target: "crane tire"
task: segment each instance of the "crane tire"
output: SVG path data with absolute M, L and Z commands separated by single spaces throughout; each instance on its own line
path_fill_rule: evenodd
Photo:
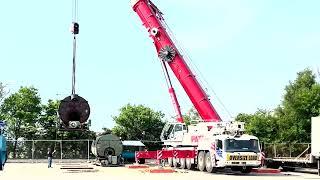
M 193 162 L 191 160 L 193 159 L 190 158 L 186 158 L 186 169 L 190 170 L 193 169 L 194 169 L 195 165 L 191 163 Z
M 168 165 L 169 167 L 173 167 L 173 158 L 168 158 Z
M 145 164 L 145 159 L 141 158 L 138 159 L 138 164 Z
M 205 152 L 204 151 L 200 151 L 198 154 L 198 168 L 200 171 L 204 171 L 206 167 L 206 165 L 205 162 L 206 164 L 205 157 Z
M 180 169 L 186 169 L 186 158 L 181 158 L 180 161 Z
M 173 166 L 175 168 L 179 167 L 178 158 L 172 158 Z
M 215 171 L 215 167 L 213 167 L 212 161 L 211 157 L 210 152 L 207 152 L 205 158 L 206 164 L 205 162 L 206 166 L 206 171 L 210 173 L 214 172 Z M 215 160 L 216 159 L 212 160 L 215 161 Z

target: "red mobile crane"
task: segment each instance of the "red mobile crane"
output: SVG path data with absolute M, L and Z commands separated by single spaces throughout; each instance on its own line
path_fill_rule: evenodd
M 150 34 L 150 36 L 153 40 L 159 57 L 162 61 L 168 64 L 179 81 L 193 104 L 201 117 L 205 121 L 219 121 L 222 120 L 210 102 L 208 97 L 193 74 L 189 68 L 171 39 L 167 33 L 162 23 L 163 19 L 161 13 L 155 5 L 151 1 L 145 0 L 133 0 L 133 10 L 137 13 Z
M 222 122 L 220 117 L 212 105 L 208 97 L 195 77 L 184 60 L 182 56 L 167 32 L 165 27 L 165 23 L 160 10 L 149 0 L 131 0 L 133 10 L 137 13 L 153 40 L 160 60 L 161 60 L 169 78 L 166 66 L 167 64 L 171 69 L 187 94 L 203 121 L 195 125 L 191 125 L 187 128 L 183 121 L 177 99 L 170 81 L 169 91 L 172 98 L 175 109 L 178 115 L 177 122 L 166 124 L 161 135 L 161 139 L 166 147 L 160 151 L 136 152 L 136 160 L 141 163 L 146 159 L 167 159 L 170 166 L 190 169 L 197 166 L 198 170 L 211 172 L 217 167 L 230 167 L 234 170 L 240 170 L 244 172 L 249 172 L 254 167 L 260 166 L 260 160 L 261 156 L 258 138 L 244 134 L 244 124 L 239 122 Z

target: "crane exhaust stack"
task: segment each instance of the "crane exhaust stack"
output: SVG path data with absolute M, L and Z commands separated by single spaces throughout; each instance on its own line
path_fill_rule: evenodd
M 89 117 L 90 113 L 90 107 L 87 101 L 83 98 L 82 97 L 77 95 L 78 94 L 74 94 L 70 96 L 68 96 L 62 100 L 61 100 L 58 112 L 60 118 L 62 122 L 61 125 L 63 129 L 71 129 L 75 130 L 80 129 L 84 129 L 88 128 L 86 123 Z

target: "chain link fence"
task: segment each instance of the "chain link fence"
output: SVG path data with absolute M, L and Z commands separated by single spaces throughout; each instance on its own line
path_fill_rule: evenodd
M 54 155 L 54 159 L 64 160 L 87 160 L 89 161 L 96 158 L 91 152 L 91 145 L 94 140 L 87 140 L 18 140 L 16 141 L 12 140 L 8 140 L 7 142 L 8 162 L 25 162 L 23 161 L 32 162 L 41 162 L 47 160 L 47 153 L 49 148 L 53 151 L 55 151 Z
M 16 141 L 12 140 L 8 140 L 7 144 L 8 162 L 30 162 L 28 163 L 47 162 L 47 156 L 48 148 L 55 152 L 53 155 L 56 162 L 84 161 L 94 161 L 96 158 L 91 151 L 91 147 L 93 140 L 87 139 L 82 140 L 18 140 Z M 148 150 L 158 150 L 162 148 L 162 141 L 152 141 L 142 140 L 142 142 Z M 130 147 L 125 147 L 124 150 L 131 150 Z
M 281 143 L 271 144 L 267 143 L 269 144 L 265 144 L 264 151 L 266 155 L 267 158 L 284 157 L 303 157 L 311 153 L 311 144 L 309 143 L 293 143 L 295 144 L 287 143 Z
M 86 140 L 16 140 L 18 141 L 10 140 L 7 141 L 8 162 L 13 161 L 21 162 L 25 161 L 32 162 L 36 162 L 43 161 L 47 159 L 47 155 L 48 147 L 55 151 L 54 155 L 54 159 L 58 159 L 62 161 L 71 160 L 88 160 L 86 161 L 94 160 L 96 157 L 92 154 L 91 149 L 91 145 L 93 140 L 88 139 Z M 273 144 L 267 143 L 264 146 L 264 151 L 267 158 L 284 157 L 305 157 L 306 155 L 311 153 L 311 143 L 296 143 L 292 144 L 288 143 L 277 143 Z M 148 150 L 158 150 L 162 148 L 162 142 L 158 141 L 150 141 L 142 140 Z

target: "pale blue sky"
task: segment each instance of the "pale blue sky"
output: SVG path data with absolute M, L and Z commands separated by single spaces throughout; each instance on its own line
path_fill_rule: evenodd
M 227 121 L 229 117 L 218 102 L 209 87 L 212 87 L 218 96 L 234 117 L 240 112 L 251 113 L 260 108 L 272 109 L 280 103 L 284 87 L 290 80 L 294 80 L 297 72 L 309 67 L 314 70 L 319 67 L 320 53 L 320 0 L 204 0 L 200 1 L 190 0 L 154 0 L 154 2 L 165 15 L 166 21 L 180 43 L 185 49 L 209 85 L 207 87 L 213 103 L 222 117 Z M 165 113 L 169 119 L 174 113 L 159 62 L 151 40 L 136 14 L 131 9 L 129 0 L 108 1 L 104 0 L 79 1 L 79 15 L 80 33 L 78 37 L 77 72 L 77 93 L 89 101 L 91 108 L 92 129 L 98 131 L 103 127 L 113 127 L 112 116 L 118 115 L 120 107 L 128 103 L 145 105 Z M 1 22 L 0 35 L 0 81 L 6 83 L 11 92 L 15 92 L 20 86 L 33 86 L 37 88 L 44 102 L 50 99 L 61 99 L 71 93 L 71 86 L 72 34 L 68 31 L 72 18 L 72 0 L 53 0 L 49 1 L 37 0 L 9 0 L 0 2 L 0 18 Z M 187 111 L 192 105 L 178 83 L 174 80 L 183 113 Z

